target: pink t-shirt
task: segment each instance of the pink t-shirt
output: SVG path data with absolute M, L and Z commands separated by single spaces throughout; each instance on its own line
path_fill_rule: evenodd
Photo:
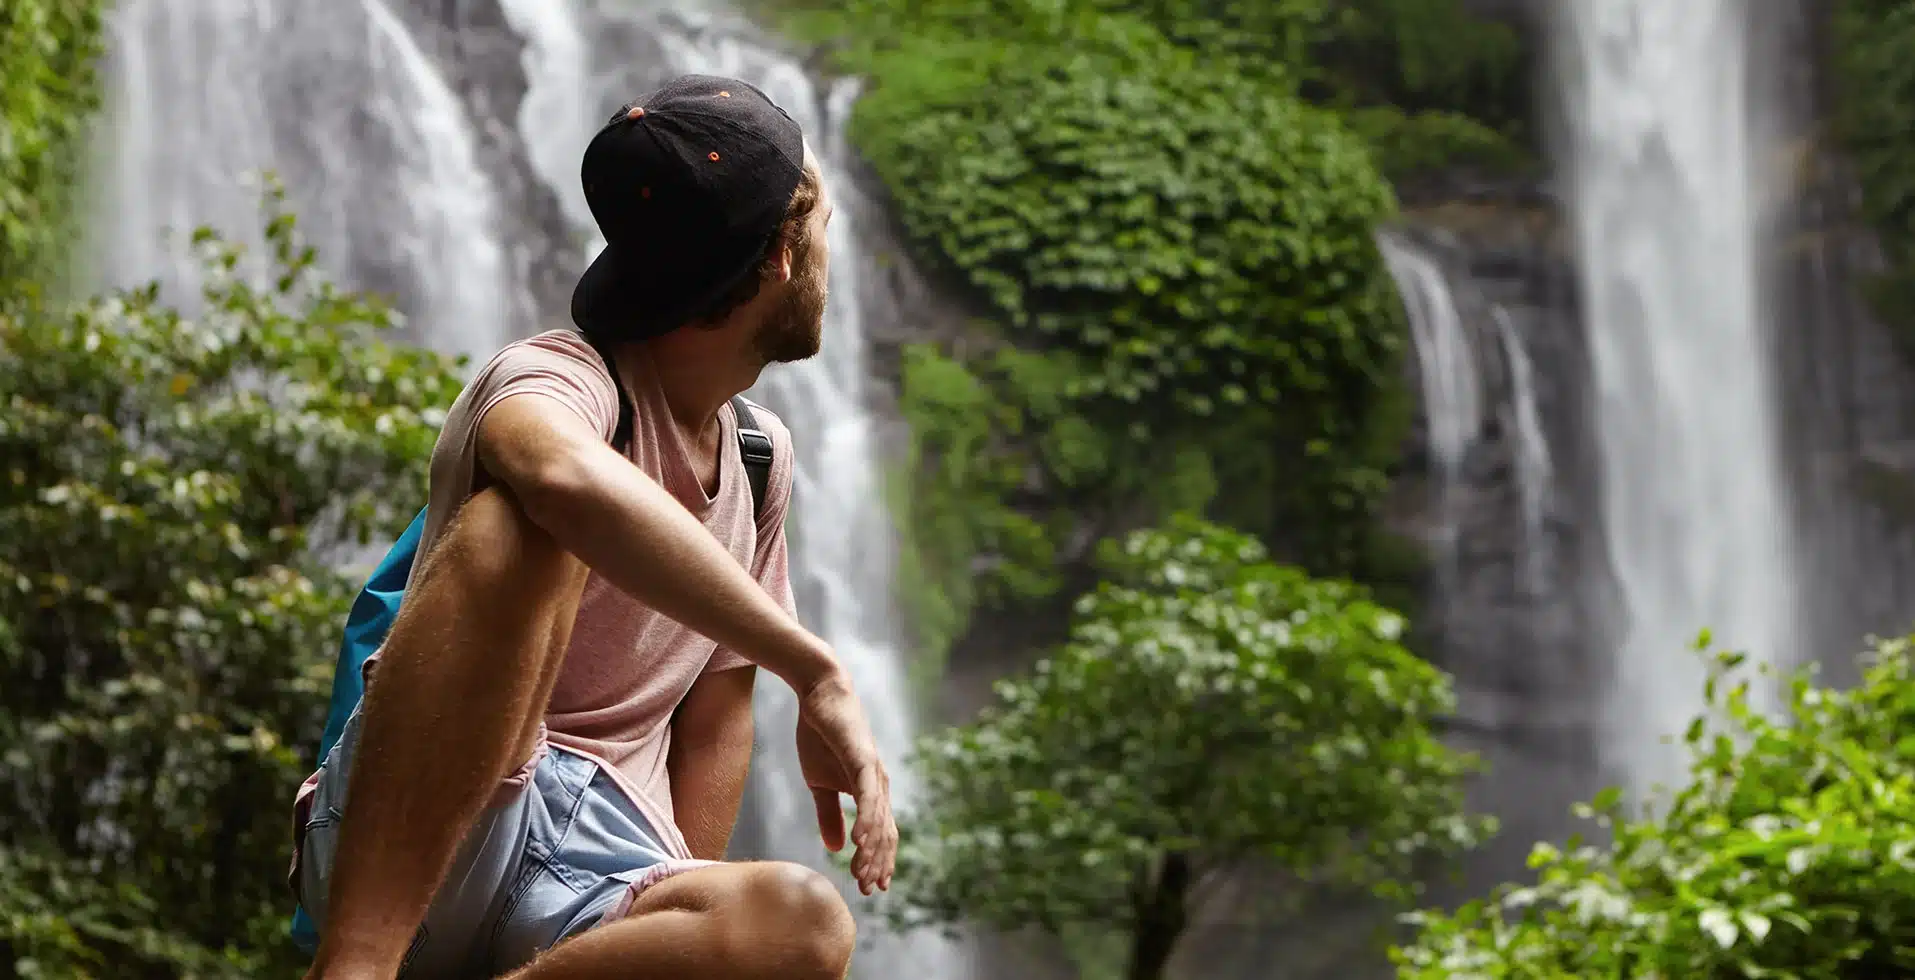
M 593 572 L 585 585 L 569 647 L 544 720 L 550 741 L 601 761 L 663 834 L 678 838 L 666 765 L 673 712 L 702 674 L 751 665 L 747 659 L 639 603 Z M 771 412 L 753 406 L 755 421 L 773 442 L 774 456 L 761 518 L 755 521 L 751 489 L 738 444 L 736 416 L 729 404 L 722 408 L 718 489 L 708 496 L 696 475 L 691 450 L 672 421 L 652 363 L 640 350 L 629 365 L 634 417 L 629 458 L 684 505 L 784 608 L 796 611 L 788 573 L 788 550 L 784 524 L 793 482 L 790 432 Z M 549 398 L 578 415 L 610 443 L 619 417 L 617 394 L 599 356 L 577 333 L 553 330 L 507 346 L 476 373 L 450 409 L 431 459 L 428 513 L 419 552 L 423 557 L 456 510 L 481 484 L 475 460 L 478 428 L 486 412 L 507 397 L 529 393 Z M 684 851 L 681 837 L 664 843 Z

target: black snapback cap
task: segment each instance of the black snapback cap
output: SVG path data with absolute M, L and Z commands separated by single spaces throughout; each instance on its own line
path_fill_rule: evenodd
M 779 231 L 802 174 L 804 146 L 801 126 L 759 89 L 737 79 L 686 74 L 621 109 L 586 147 L 582 166 L 583 194 L 607 245 L 582 276 L 571 299 L 573 322 L 594 342 L 618 342 L 663 334 L 706 312 L 712 303 L 754 270 Z

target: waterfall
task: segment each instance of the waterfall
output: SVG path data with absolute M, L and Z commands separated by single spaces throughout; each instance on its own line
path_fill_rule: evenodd
M 123 0 L 110 15 L 100 183 L 92 231 L 97 280 L 118 286 L 159 279 L 177 300 L 190 302 L 197 275 L 183 241 L 196 225 L 205 224 L 238 241 L 258 241 L 261 196 L 252 175 L 271 170 L 282 180 L 301 226 L 337 279 L 396 296 L 417 337 L 449 352 L 487 357 L 529 312 L 494 229 L 499 194 L 477 162 L 477 139 L 459 98 L 395 12 L 381 0 L 333 0 L 322 9 L 272 0 Z
M 803 126 L 838 211 L 829 232 L 833 258 L 823 351 L 816 359 L 769 370 L 753 395 L 779 413 L 794 433 L 799 455 L 791 524 L 794 584 L 806 623 L 832 643 L 856 680 L 891 772 L 895 803 L 907 808 L 916 794 L 905 761 L 913 726 L 892 601 L 893 541 L 878 482 L 880 465 L 864 388 L 866 361 L 863 278 L 873 259 L 858 237 L 869 208 L 847 175 L 852 155 L 843 132 L 857 88 L 847 82 L 824 88 L 790 55 L 777 50 L 736 20 L 699 8 L 586 7 L 548 0 L 504 0 L 506 16 L 524 39 L 529 92 L 519 120 L 541 178 L 550 184 L 578 234 L 602 248 L 578 190 L 577 164 L 590 137 L 613 110 L 672 75 L 689 72 L 736 76 L 763 89 Z M 770 680 L 760 687 L 757 709 L 760 738 L 747 805 L 760 839 L 739 844 L 763 856 L 826 867 L 810 796 L 802 783 L 790 734 L 796 723 L 796 703 L 785 686 Z M 932 980 L 956 977 L 963 968 L 958 948 L 937 936 L 880 937 L 859 954 L 858 972 L 875 976 L 912 975 Z M 658 55 L 642 63 L 616 44 L 588 45 L 588 36 L 642 38 Z
M 1544 520 L 1554 477 L 1553 459 L 1538 407 L 1534 366 L 1505 308 L 1471 291 L 1466 277 L 1456 283 L 1432 252 L 1399 233 L 1379 233 L 1378 244 L 1406 309 L 1427 431 L 1426 442 L 1435 474 L 1436 536 L 1442 592 L 1453 586 L 1463 529 L 1458 497 L 1464 483 L 1464 462 L 1483 437 L 1483 423 L 1492 416 L 1499 421 L 1499 439 L 1514 477 L 1521 526 L 1520 555 L 1522 585 L 1533 595 L 1545 591 L 1549 555 Z M 1467 294 L 1467 302 L 1458 298 L 1459 285 Z
M 1607 746 L 1627 788 L 1637 795 L 1682 776 L 1684 756 L 1661 738 L 1679 733 L 1701 709 L 1702 662 L 1686 650 L 1700 630 L 1710 629 L 1717 643 L 1772 662 L 1792 656 L 1798 614 L 1791 534 L 1756 273 L 1758 220 L 1752 161 L 1765 153 L 1747 93 L 1746 18 L 1769 5 L 1743 0 L 1578 0 L 1561 5 L 1556 33 L 1564 85 L 1566 156 L 1591 357 L 1601 473 L 1602 523 L 1620 601 Z
M 1524 584 L 1534 593 L 1548 588 L 1544 576 L 1549 562 L 1548 541 L 1544 531 L 1544 519 L 1554 474 L 1552 457 L 1537 404 L 1534 366 L 1504 306 L 1496 305 L 1491 311 L 1508 374 L 1509 396 L 1503 408 L 1503 430 L 1512 444 L 1512 455 L 1524 531 L 1523 570 Z
M 1440 575 L 1453 576 L 1459 523 L 1455 500 L 1465 458 L 1480 434 L 1485 396 L 1476 352 L 1444 270 L 1432 256 L 1399 234 L 1381 232 L 1376 238 L 1387 267 L 1398 288 L 1408 319 L 1427 429 L 1426 441 L 1436 477 L 1437 544 Z
M 1475 442 L 1482 421 L 1484 396 L 1471 337 L 1466 330 L 1447 276 L 1434 258 L 1396 234 L 1380 234 L 1377 241 L 1402 298 L 1408 315 L 1429 430 L 1428 442 L 1434 461 L 1447 478 L 1455 478 L 1470 446 Z

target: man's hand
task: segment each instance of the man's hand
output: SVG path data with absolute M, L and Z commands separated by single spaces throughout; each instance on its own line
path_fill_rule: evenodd
M 898 834 L 891 808 L 889 783 L 864 711 L 841 669 L 801 693 L 796 739 L 801 771 L 814 797 L 821 834 L 828 849 L 837 853 L 846 843 L 840 794 L 852 795 L 857 812 L 850 839 L 857 846 L 850 867 L 863 895 L 888 888 L 894 871 Z

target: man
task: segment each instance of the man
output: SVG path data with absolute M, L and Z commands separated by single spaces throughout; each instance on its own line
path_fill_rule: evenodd
M 830 206 L 799 127 L 761 92 L 736 79 L 681 77 L 619 114 L 591 142 L 582 165 L 586 195 L 608 245 L 577 285 L 572 313 L 584 336 L 556 331 L 510 345 L 477 372 L 451 410 L 433 454 L 426 533 L 401 612 L 377 656 L 363 707 L 300 795 L 295 875 L 301 901 L 321 927 L 311 978 L 515 977 L 530 980 L 689 978 L 843 978 L 852 952 L 853 921 L 834 887 L 815 871 L 780 863 L 719 863 L 734 823 L 751 752 L 754 663 L 789 683 L 799 695 L 798 750 L 828 848 L 844 846 L 841 791 L 855 798 L 853 874 L 864 893 L 889 887 L 896 845 L 887 778 L 861 706 L 827 645 L 795 621 L 783 524 L 791 486 L 790 434 L 768 412 L 755 412 L 776 459 L 756 519 L 731 401 L 770 363 L 808 358 L 820 348 Z

